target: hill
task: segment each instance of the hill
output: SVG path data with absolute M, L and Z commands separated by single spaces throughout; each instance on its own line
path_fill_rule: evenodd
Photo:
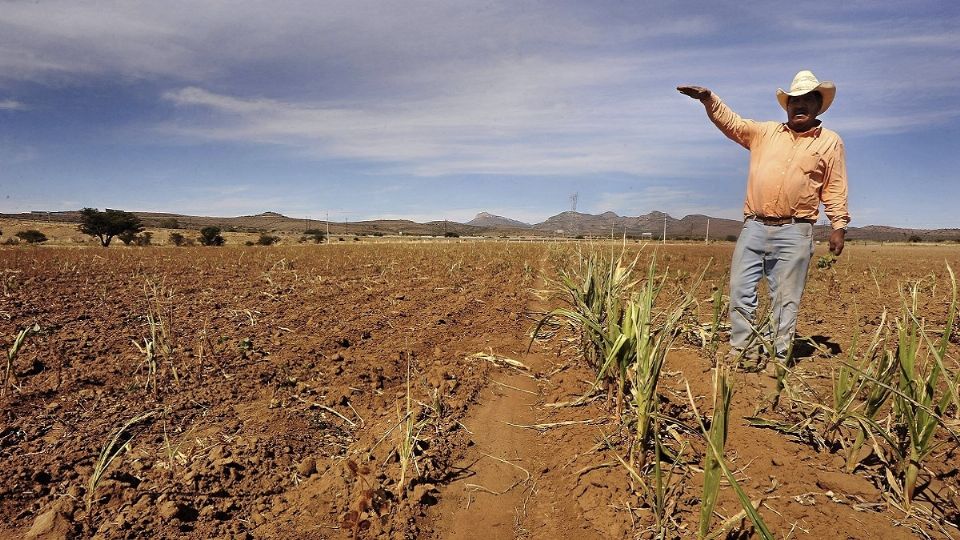
M 207 226 L 217 226 L 227 232 L 250 233 L 264 232 L 298 234 L 307 229 L 324 229 L 335 235 L 353 234 L 433 236 L 455 233 L 460 236 L 617 237 L 622 236 L 660 238 L 666 225 L 667 239 L 701 239 L 707 237 L 720 240 L 738 236 L 742 226 L 742 221 L 695 214 L 678 219 L 659 211 L 633 217 L 607 212 L 597 215 L 566 211 L 533 225 L 501 216 L 482 212 L 469 222 L 437 221 L 422 223 L 406 220 L 372 220 L 352 222 L 338 222 L 296 218 L 269 211 L 254 215 L 233 217 L 192 216 L 170 213 L 134 212 L 147 226 L 153 228 L 198 230 Z M 960 241 L 960 229 L 908 229 L 875 225 L 848 229 L 847 239 L 890 242 L 923 241 Z M 75 224 L 80 222 L 80 211 L 48 212 L 37 211 L 17 214 L 0 214 L 0 218 L 41 223 Z M 827 225 L 816 225 L 815 238 L 823 241 L 831 231 Z
M 466 225 L 488 228 L 494 228 L 528 229 L 532 227 L 530 224 L 516 220 L 484 212 L 480 212 L 470 221 Z

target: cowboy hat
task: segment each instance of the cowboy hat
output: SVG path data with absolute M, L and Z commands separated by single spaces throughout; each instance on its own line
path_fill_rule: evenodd
M 811 71 L 803 70 L 796 74 L 791 84 L 789 92 L 779 88 L 777 90 L 777 99 L 783 109 L 786 110 L 789 96 L 799 96 L 814 91 L 818 91 L 822 97 L 822 106 L 820 110 L 820 114 L 824 113 L 831 105 L 836 93 L 836 88 L 833 82 L 829 81 L 820 82 Z

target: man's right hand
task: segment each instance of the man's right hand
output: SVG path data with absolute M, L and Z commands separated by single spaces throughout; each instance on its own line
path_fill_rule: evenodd
M 710 97 L 712 92 L 709 89 L 697 86 L 678 86 L 677 90 L 681 93 L 695 99 L 702 101 Z

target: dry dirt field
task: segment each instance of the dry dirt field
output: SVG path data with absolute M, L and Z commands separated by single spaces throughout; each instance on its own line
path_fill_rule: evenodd
M 550 292 L 558 270 L 581 255 L 571 245 L 495 243 L 429 245 L 359 244 L 259 248 L 132 248 L 0 247 L 0 347 L 10 349 L 19 331 L 29 329 L 11 362 L 0 404 L 0 538 L 655 538 L 695 538 L 701 513 L 706 444 L 685 389 L 688 383 L 701 419 L 714 415 L 712 366 L 727 350 L 706 345 L 691 331 L 712 319 L 711 287 L 724 287 L 732 245 L 646 246 L 639 254 L 638 280 L 655 254 L 664 283 L 658 303 L 667 304 L 687 291 L 695 297 L 668 354 L 658 390 L 659 432 L 673 458 L 652 459 L 632 478 L 626 463 L 632 426 L 605 392 L 592 390 L 596 374 L 584 359 L 575 327 L 548 324 L 528 352 L 531 332 L 546 311 L 563 306 L 563 297 Z M 770 404 L 778 380 L 770 374 L 735 371 L 724 460 L 775 538 L 958 538 L 957 406 L 945 407 L 931 453 L 923 461 L 910 514 L 886 471 L 884 439 L 867 441 L 867 456 L 854 472 L 846 472 L 843 446 L 827 436 L 816 419 L 801 423 L 817 405 L 833 407 L 832 377 L 844 362 L 861 358 L 887 309 L 887 326 L 903 315 L 900 287 L 919 282 L 916 308 L 933 344 L 941 339 L 951 299 L 947 263 L 960 270 L 960 248 L 947 246 L 851 245 L 831 268 L 812 265 L 797 332 L 802 336 L 778 405 Z M 722 538 L 761 538 L 728 482 L 723 481 L 712 524 Z M 640 485 L 652 481 L 654 464 L 668 471 L 662 499 Z M 957 370 L 957 324 L 955 320 L 944 363 Z M 876 418 L 900 436 L 888 402 Z M 895 348 L 895 331 L 882 346 Z

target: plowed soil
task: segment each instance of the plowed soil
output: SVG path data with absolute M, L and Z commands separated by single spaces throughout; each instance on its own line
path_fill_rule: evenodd
M 469 243 L 452 245 L 340 245 L 268 248 L 0 248 L 0 346 L 9 347 L 18 331 L 35 325 L 12 362 L 0 420 L 0 538 L 652 538 L 653 513 L 617 456 L 626 455 L 614 404 L 600 393 L 580 407 L 556 406 L 590 394 L 593 378 L 568 327 L 526 349 L 538 317 L 562 301 L 545 293 L 560 258 L 577 256 L 573 249 L 539 244 Z M 940 538 L 958 535 L 956 446 L 946 435 L 926 466 L 917 500 L 927 518 L 910 517 L 885 498 L 886 481 L 872 465 L 847 474 L 841 455 L 771 429 L 750 426 L 745 417 L 789 418 L 789 407 L 765 408 L 776 381 L 766 374 L 738 373 L 726 454 L 738 479 L 778 538 Z M 854 335 L 871 333 L 885 308 L 899 314 L 898 284 L 923 280 L 920 308 L 931 328 L 944 326 L 950 291 L 945 262 L 960 269 L 960 251 L 955 247 L 852 245 L 832 268 L 811 268 L 798 331 L 813 344 L 799 350 L 796 368 L 816 398 L 829 399 L 830 373 L 853 347 Z M 712 413 L 712 366 L 725 347 L 712 354 L 692 336 L 680 336 L 669 356 L 661 405 L 678 421 L 676 433 L 691 444 L 673 478 L 677 486 L 671 509 L 680 539 L 694 537 L 699 517 L 703 446 L 684 388 L 688 382 L 701 415 Z M 676 295 L 706 268 L 696 319 L 708 321 L 710 286 L 724 286 L 732 245 L 661 246 L 656 253 L 660 270 L 669 274 L 664 296 Z M 714 523 L 736 516 L 741 508 L 732 490 L 724 483 Z M 756 536 L 748 521 L 731 526 L 733 538 Z M 648 246 L 641 252 L 641 269 L 656 251 Z

